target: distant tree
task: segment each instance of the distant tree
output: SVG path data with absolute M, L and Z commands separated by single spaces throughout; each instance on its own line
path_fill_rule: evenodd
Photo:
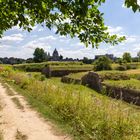
M 139 60 L 140 62 L 140 50 L 137 54 Z
M 111 65 L 112 61 L 107 57 L 105 56 L 101 56 L 103 57 L 99 57 L 94 63 L 94 70 L 98 71 L 105 70 L 111 70 Z
M 121 58 L 117 58 L 116 62 L 120 64 L 121 66 L 123 62 L 123 59 Z
M 139 62 L 139 58 L 137 57 L 133 57 L 132 60 L 132 62 Z
M 0 64 L 4 64 L 3 63 L 0 59 Z
M 46 54 L 44 50 L 45 49 L 40 48 L 36 48 L 33 54 L 34 56 L 34 62 L 43 62 L 45 60 L 45 56 Z
M 34 62 L 33 58 L 28 58 L 26 61 L 26 63 L 33 63 Z
M 82 61 L 83 63 L 87 64 L 91 64 L 92 62 L 92 60 L 87 58 L 88 57 L 84 57 Z
M 60 60 L 63 60 L 63 56 L 61 55 L 59 56 Z
M 127 62 L 131 62 L 132 61 L 131 54 L 127 52 L 126 51 L 123 55 L 123 61 Z

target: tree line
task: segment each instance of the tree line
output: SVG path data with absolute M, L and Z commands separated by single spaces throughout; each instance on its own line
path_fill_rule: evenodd
M 31 58 L 24 59 L 20 58 L 16 58 L 12 57 L 8 58 L 9 57 L 0 58 L 0 64 L 13 64 L 11 65 L 15 64 L 30 63 L 39 63 L 47 61 L 53 61 L 52 56 L 48 55 L 43 48 L 38 48 L 38 47 L 34 50 L 33 57 Z M 115 57 L 115 58 L 110 60 L 110 58 L 107 57 L 107 59 L 109 59 L 109 61 L 121 64 L 131 62 L 140 62 L 140 50 L 137 54 L 137 57 L 132 57 L 130 53 L 129 52 L 125 52 L 122 57 L 123 58 L 119 58 Z M 78 59 L 68 58 L 68 57 L 64 59 L 62 55 L 60 55 L 58 60 L 56 61 L 81 61 L 86 64 L 91 64 L 95 62 L 97 60 L 95 59 L 90 59 L 86 57 L 82 58 L 84 59 L 80 59 L 76 58 Z M 102 55 L 102 58 L 99 59 L 106 59 L 106 55 Z

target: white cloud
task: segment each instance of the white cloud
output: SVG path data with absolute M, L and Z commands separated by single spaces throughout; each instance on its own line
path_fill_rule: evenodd
M 0 44 L 0 48 L 3 49 L 11 47 L 12 46 L 2 44 L 1 46 Z
M 43 48 L 45 50 L 50 50 L 51 48 L 52 47 L 48 44 L 43 42 L 41 42 L 37 40 L 35 41 L 31 41 L 26 44 L 23 46 L 22 47 L 22 48 L 26 48 L 33 49 L 33 50 L 38 47 L 41 48 Z
M 23 35 L 19 33 L 20 34 L 13 34 L 9 36 L 5 36 L 0 39 L 0 41 L 22 41 L 24 39 Z
M 50 36 L 44 37 L 39 38 L 38 41 L 49 41 L 54 40 L 52 41 L 56 40 L 56 37 L 55 37 L 51 35 Z
M 123 32 L 123 27 L 119 26 L 115 27 L 108 26 L 108 32 L 111 34 L 122 34 Z
M 126 36 L 126 40 L 125 43 L 131 43 L 136 42 L 138 37 L 136 36 Z
M 43 31 L 43 28 L 39 28 L 38 30 L 39 32 Z

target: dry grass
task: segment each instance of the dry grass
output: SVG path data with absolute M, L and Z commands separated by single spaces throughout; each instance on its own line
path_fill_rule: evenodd
M 124 73 L 129 74 L 140 74 L 140 69 L 137 69 L 133 70 L 128 70 Z

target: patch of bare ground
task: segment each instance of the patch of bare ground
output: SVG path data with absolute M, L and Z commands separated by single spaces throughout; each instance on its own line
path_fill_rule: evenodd
M 11 96 L 5 93 L 7 92 L 5 88 L 0 84 L 0 98 L 2 105 L 3 109 L 0 111 L 1 121 L 1 126 L 3 134 L 4 140 L 47 140 L 69 140 L 71 139 L 67 137 L 59 134 L 58 136 L 55 131 L 53 130 L 54 128 L 52 124 L 51 126 L 51 123 L 44 120 L 43 118 L 39 117 L 38 113 L 32 109 L 30 107 L 23 97 L 23 96 L 16 94 L 18 93 L 12 92 L 15 94 Z M 24 112 L 23 109 L 17 107 L 17 103 L 21 105 L 24 109 Z M 13 97 L 15 101 L 13 103 Z M 16 100 L 16 104 L 15 102 Z

